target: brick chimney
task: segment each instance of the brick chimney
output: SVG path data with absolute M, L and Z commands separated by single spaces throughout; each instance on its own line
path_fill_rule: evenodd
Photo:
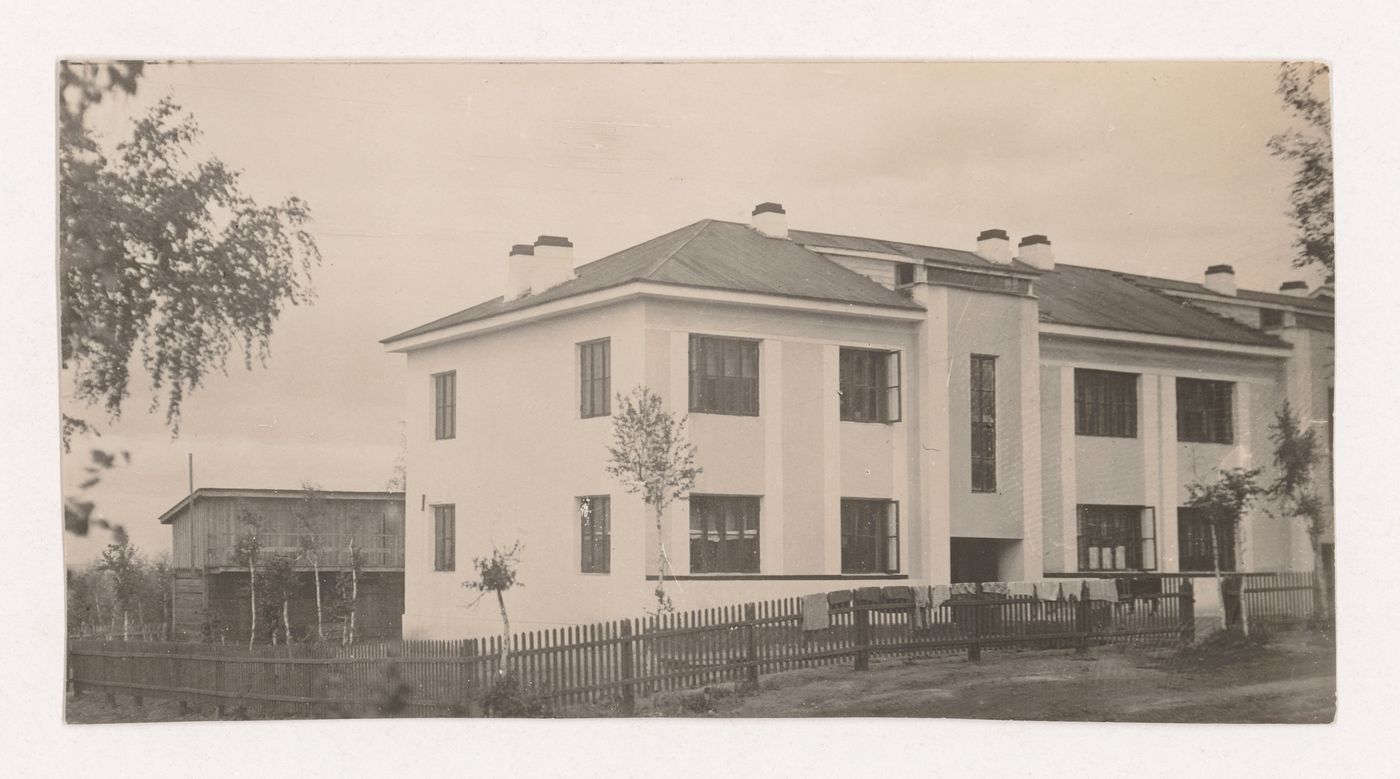
M 534 246 L 527 244 L 516 244 L 511 248 L 507 263 L 507 276 L 504 300 L 508 302 L 529 294 L 531 287 L 535 261 L 534 254 Z
M 1278 289 L 1281 294 L 1297 297 L 1309 297 L 1309 292 L 1308 286 L 1305 281 L 1297 280 L 1290 280 L 1282 283 Z
M 766 202 L 757 205 L 752 212 L 751 226 L 765 236 L 787 239 L 788 233 L 785 211 L 780 203 Z
M 573 261 L 573 245 L 566 237 L 542 235 L 537 238 L 533 248 L 535 267 L 531 287 L 533 293 L 537 294 L 574 278 Z
M 1204 278 L 1204 285 L 1208 290 L 1217 294 L 1234 297 L 1237 293 L 1237 288 L 1233 266 L 1226 264 L 1217 264 L 1207 268 Z
M 1013 261 L 1008 232 L 1002 229 L 989 229 L 981 232 L 978 237 L 976 253 L 981 257 L 991 262 L 1004 265 Z
M 1024 236 L 1018 244 L 1018 259 L 1022 262 L 1040 270 L 1048 271 L 1053 270 L 1055 262 L 1051 243 L 1047 236 L 1039 234 Z

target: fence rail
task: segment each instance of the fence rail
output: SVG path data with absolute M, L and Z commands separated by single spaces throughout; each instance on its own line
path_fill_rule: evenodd
M 1087 586 L 1071 600 L 1043 601 L 994 593 L 981 587 L 936 606 L 920 605 L 911 598 L 890 600 L 877 587 L 832 594 L 828 628 L 805 630 L 802 599 L 791 598 L 513 635 L 509 663 L 521 682 L 562 710 L 583 705 L 631 714 L 638 699 L 664 692 L 732 682 L 756 683 L 762 674 L 846 662 L 865 670 L 874 656 L 924 657 L 965 653 L 969 659 L 979 659 L 982 652 L 1028 647 L 1086 650 L 1090 645 L 1141 643 L 1172 644 L 1194 636 L 1194 595 L 1189 581 L 1167 593 L 1125 597 L 1115 602 L 1087 600 Z M 218 705 L 260 704 L 278 710 L 333 715 L 340 708 L 386 699 L 395 688 L 406 694 L 407 712 L 427 714 L 475 711 L 498 674 L 501 638 L 444 641 L 407 641 L 346 647 L 309 645 L 248 648 L 242 645 L 72 641 L 69 646 L 70 678 L 77 691 L 87 688 Z M 1264 598 L 1280 620 L 1307 601 L 1297 594 L 1310 579 L 1286 579 L 1246 591 L 1246 599 Z

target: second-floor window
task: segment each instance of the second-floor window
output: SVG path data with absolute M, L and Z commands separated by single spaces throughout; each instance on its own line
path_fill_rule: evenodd
M 997 487 L 996 450 L 996 357 L 973 354 L 971 361 L 970 397 L 971 409 L 971 487 L 974 492 L 995 492 Z
M 1076 435 L 1135 438 L 1137 434 L 1137 374 L 1097 370 L 1075 369 L 1075 415 Z
M 840 418 L 844 421 L 867 422 L 894 422 L 900 419 L 900 356 L 898 352 L 847 348 L 841 348 L 839 359 Z
M 693 495 L 689 498 L 690 510 L 690 572 L 695 573 L 759 573 L 759 497 L 749 496 Z
M 450 371 L 433 375 L 434 395 L 434 427 L 436 439 L 451 439 L 455 437 L 455 416 L 456 396 L 455 371 Z
M 434 571 L 455 571 L 455 505 L 435 505 L 433 507 L 435 531 L 434 542 Z
M 608 416 L 610 412 L 610 342 L 608 338 L 579 344 L 580 376 L 580 418 Z
M 691 334 L 689 345 L 690 412 L 754 416 L 759 414 L 759 345 L 757 341 Z
M 841 499 L 841 570 L 843 574 L 866 573 L 897 573 L 899 568 L 899 538 L 898 503 L 889 500 Z
M 581 541 L 581 561 L 580 570 L 584 573 L 610 573 L 610 496 L 590 496 L 578 498 L 578 513 L 580 521 Z
M 1176 382 L 1177 426 L 1177 437 L 1179 441 L 1229 444 L 1233 442 L 1232 416 L 1233 386 L 1231 382 L 1178 378 Z

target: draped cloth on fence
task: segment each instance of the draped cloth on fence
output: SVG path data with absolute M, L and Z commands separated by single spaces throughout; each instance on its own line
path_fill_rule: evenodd
M 1007 595 L 1010 597 L 1021 597 L 1034 598 L 1036 594 L 1036 586 L 1035 582 L 1021 581 L 1009 582 L 1007 585 Z
M 954 595 L 975 595 L 977 591 L 977 587 L 975 583 L 969 582 L 959 582 L 951 585 L 951 593 Z
M 803 596 L 802 601 L 802 631 L 812 631 L 825 629 L 830 627 L 830 613 L 827 593 L 821 593 Z
M 1061 584 L 1059 580 L 1051 579 L 1043 579 L 1035 582 L 1035 586 L 1036 596 L 1042 601 L 1056 601 L 1060 599 L 1061 591 Z
M 1118 602 L 1118 595 L 1117 582 L 1112 579 L 1088 579 L 1088 598 L 1092 600 L 1112 602 L 1114 603 Z
M 938 609 L 951 599 L 952 593 L 952 587 L 948 585 L 937 584 L 929 587 L 929 605 L 930 609 Z
M 930 586 L 913 586 L 913 597 L 915 608 L 913 614 L 914 628 L 925 628 L 929 626 L 930 618 Z

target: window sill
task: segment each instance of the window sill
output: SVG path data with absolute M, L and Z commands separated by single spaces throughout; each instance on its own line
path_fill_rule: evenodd
M 739 412 L 713 411 L 709 411 L 690 409 L 688 413 L 691 415 L 702 415 L 725 416 L 753 418 L 757 418 L 761 414 L 757 412 L 753 413 Z
M 1202 444 L 1209 445 L 1232 446 L 1236 445 L 1234 441 L 1224 441 L 1202 440 L 1181 438 L 1177 438 L 1177 443 L 1186 444 Z
M 901 573 L 889 574 L 882 573 L 862 574 L 770 574 L 748 573 L 715 573 L 713 574 L 692 574 L 669 576 L 665 578 L 669 581 L 821 581 L 846 580 L 907 580 L 910 575 Z M 653 574 L 647 574 L 646 581 L 656 581 L 658 577 Z
M 1076 431 L 1075 435 L 1078 437 L 1103 438 L 1126 440 L 1136 440 L 1140 437 L 1136 434 L 1132 435 L 1101 434 L 1089 433 L 1084 433 Z
M 900 419 L 884 420 L 860 420 L 844 418 L 841 418 L 841 422 L 845 423 L 866 424 L 871 424 L 892 425 L 902 421 Z

